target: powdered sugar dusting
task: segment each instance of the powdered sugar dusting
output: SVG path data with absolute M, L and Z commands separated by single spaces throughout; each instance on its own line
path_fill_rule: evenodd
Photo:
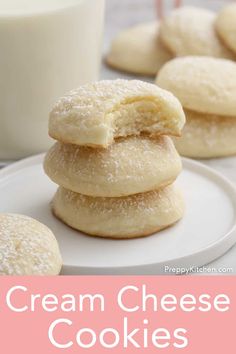
M 170 132 L 173 131 L 173 134 L 178 134 L 184 124 L 185 118 L 180 104 L 176 98 L 170 93 L 152 84 L 136 80 L 123 80 L 119 79 L 112 81 L 108 80 L 92 83 L 82 86 L 63 97 L 56 103 L 50 115 L 49 126 L 49 131 L 51 136 L 57 139 L 68 143 L 69 142 L 81 145 L 109 145 L 115 134 L 115 125 L 113 112 L 119 111 L 119 108 L 127 104 L 131 104 L 140 100 L 157 102 L 156 115 L 153 111 L 153 119 L 156 119 L 156 123 L 167 120 Z
M 157 83 L 162 87 L 169 90 L 178 97 L 184 108 L 203 113 L 216 114 L 226 116 L 236 116 L 235 111 L 236 113 L 236 63 L 229 60 L 206 57 L 188 56 L 190 57 L 178 58 L 173 60 L 166 64 L 161 70 L 157 79 Z
M 181 213 L 183 209 L 182 197 L 173 186 L 168 186 L 166 188 L 145 193 L 136 194 L 136 195 L 119 198 L 98 198 L 90 197 L 75 193 L 60 187 L 54 200 L 58 198 L 64 200 L 63 205 L 67 205 L 71 208 L 85 209 L 89 214 L 92 220 L 93 215 L 107 215 L 112 214 L 114 218 L 115 215 L 129 218 L 132 214 L 138 214 L 143 218 L 155 214 L 160 209 L 162 214 L 168 214 L 174 210 L 177 214 L 179 212 Z
M 231 3 L 228 5 L 223 7 L 223 8 L 219 13 L 215 24 L 217 32 L 229 48 L 233 49 L 231 50 L 236 54 L 236 5 L 235 3 Z
M 138 193 L 152 189 L 162 185 L 167 181 L 174 180 L 181 170 L 181 160 L 170 138 L 162 136 L 155 139 L 151 139 L 144 136 L 119 139 L 107 149 L 95 149 L 91 148 L 59 143 L 55 144 L 47 154 L 44 165 L 46 173 L 51 177 L 54 182 L 76 192 L 94 196 L 118 196 Z
M 58 268 L 61 261 L 59 250 L 54 236 L 48 228 L 42 224 L 26 216 L 11 214 L 0 214 L 0 275 L 47 275 L 54 274 L 56 268 Z

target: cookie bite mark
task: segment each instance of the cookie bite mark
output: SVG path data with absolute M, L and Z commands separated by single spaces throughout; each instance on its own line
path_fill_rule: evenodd
M 49 133 L 51 137 L 65 143 L 69 143 L 94 147 L 108 147 L 116 138 L 134 135 L 137 136 L 144 132 L 151 136 L 164 135 L 179 136 L 186 120 L 181 104 L 171 93 L 151 84 L 135 80 L 111 80 L 97 82 L 80 87 L 58 101 L 50 114 L 49 127 Z

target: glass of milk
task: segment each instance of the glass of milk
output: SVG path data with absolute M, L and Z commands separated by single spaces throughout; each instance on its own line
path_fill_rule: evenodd
M 104 10 L 104 0 L 0 0 L 0 160 L 16 159 L 41 152 L 47 150 L 52 142 L 48 137 L 48 120 L 49 112 L 55 100 L 70 90 L 82 84 L 98 79 L 100 65 Z

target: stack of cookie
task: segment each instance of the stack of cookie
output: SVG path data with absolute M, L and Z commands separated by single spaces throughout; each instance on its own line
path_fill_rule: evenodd
M 62 98 L 57 102 L 50 115 L 49 130 L 50 135 L 58 141 L 47 154 L 44 165 L 46 174 L 56 183 L 60 186 L 54 198 L 52 206 L 54 214 L 65 223 L 73 228 L 95 236 L 118 238 L 129 238 L 145 236 L 165 228 L 177 222 L 183 215 L 183 200 L 180 193 L 173 184 L 182 169 L 180 158 L 171 140 L 167 135 L 179 136 L 186 119 L 180 103 L 172 94 L 153 85 L 139 81 L 116 80 L 114 81 L 102 81 L 83 86 Z
M 175 139 L 175 144 L 180 154 L 186 156 L 194 158 L 212 158 L 236 155 L 236 63 L 230 60 L 205 57 L 200 57 L 194 56 L 175 59 L 167 63 L 161 70 L 157 78 L 157 84 L 161 87 L 172 92 L 180 101 L 184 108 L 187 122 L 183 130 L 182 137 Z

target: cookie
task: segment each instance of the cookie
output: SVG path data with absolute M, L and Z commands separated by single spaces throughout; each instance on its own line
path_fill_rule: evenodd
M 172 92 L 180 101 L 184 108 L 202 113 L 236 117 L 236 63 L 230 60 L 205 57 L 192 57 L 177 58 L 165 64 L 159 73 L 156 82 L 161 87 Z
M 218 34 L 223 41 L 235 54 L 236 56 L 236 4 L 230 4 L 221 10 L 217 18 L 216 19 L 215 26 Z
M 215 115 L 203 114 L 193 111 L 185 110 L 186 117 L 187 121 L 180 138 L 175 138 L 174 141 L 178 152 L 183 156 L 194 158 L 203 158 L 201 159 L 222 157 L 236 155 L 236 117 L 219 116 Z
M 172 185 L 161 190 L 149 192 L 121 198 L 98 198 L 90 197 L 67 190 L 63 188 L 59 188 L 54 198 L 52 206 L 53 212 L 58 218 L 71 227 L 81 231 L 90 235 L 116 239 L 133 238 L 147 236 L 172 225 L 182 218 L 184 211 L 184 204 L 182 194 Z
M 157 21 L 153 22 L 147 23 L 137 25 L 131 28 L 126 29 L 117 35 L 112 42 L 110 50 L 106 58 L 106 63 L 113 68 L 122 71 L 132 74 L 152 76 L 155 76 L 164 63 L 165 63 L 172 58 L 172 56 L 162 43 L 159 37 L 159 25 Z
M 145 133 L 151 136 L 164 135 L 170 135 L 179 136 L 185 122 L 185 116 L 180 102 L 170 93 L 152 84 L 136 80 L 108 80 L 88 84 L 80 87 L 59 100 L 55 105 L 50 115 L 49 126 L 49 133 L 51 137 L 64 143 L 68 143 L 96 147 L 107 147 L 112 144 L 115 138 L 124 137 Z
M 26 216 L 14 214 L 6 214 L 0 213 L 0 275 L 18 275 L 22 276 L 29 275 L 59 275 L 62 265 L 62 260 L 57 241 L 52 232 L 46 226 L 31 218 Z
M 231 59 L 235 59 L 236 57 L 222 42 L 217 35 L 214 27 L 216 18 L 216 14 L 208 10 L 195 7 L 182 7 L 175 10 L 161 22 L 160 29 L 160 38 L 168 49 L 176 56 L 189 56 L 193 55 L 200 56 L 206 56 Z
M 144 136 L 119 139 L 107 149 L 96 149 L 88 147 L 84 147 L 68 144 L 56 143 L 47 154 L 44 163 L 44 168 L 47 175 L 57 184 L 75 192 L 90 196 L 99 197 L 120 197 L 145 192 L 163 187 L 173 182 L 182 170 L 181 160 L 177 152 L 171 139 L 165 136 L 161 136 L 155 139 L 150 139 Z

